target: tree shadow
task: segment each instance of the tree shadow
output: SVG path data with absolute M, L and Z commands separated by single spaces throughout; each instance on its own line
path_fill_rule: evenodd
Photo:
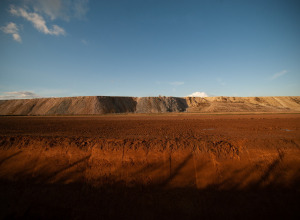
M 77 160 L 77 161 L 70 164 L 54 172 L 42 179 L 43 182 L 47 182 L 58 175 L 59 174 L 79 164 L 87 160 L 91 157 L 91 155 L 87 155 L 89 156 L 84 157 L 81 159 Z
M 256 186 L 258 187 L 262 185 L 262 184 L 268 180 L 271 175 L 271 173 L 272 175 L 277 167 L 278 167 L 280 163 L 283 159 L 285 155 L 284 151 L 280 150 L 278 150 L 278 157 L 273 160 L 271 164 L 269 164 L 267 169 L 261 177 L 259 181 L 257 181 Z
M 5 158 L 0 161 L 0 166 L 6 161 L 22 153 L 22 151 L 19 151 Z
M 190 154 L 186 156 L 184 160 L 183 160 L 174 170 L 173 172 L 171 168 L 172 166 L 172 161 L 170 156 L 170 176 L 163 181 L 163 182 L 158 185 L 162 187 L 164 187 L 165 186 L 175 178 L 183 167 L 185 166 L 192 157 L 193 155 L 191 152 Z
M 87 160 L 92 156 L 90 155 L 87 156 L 82 158 L 55 171 L 51 171 L 53 168 L 47 163 L 43 165 L 36 168 L 38 163 L 39 158 L 35 158 L 24 165 L 23 169 L 14 174 L 14 178 L 12 178 L 18 181 L 24 181 L 28 183 L 41 184 L 45 184 L 50 182 L 63 172 L 66 171 Z M 83 171 L 83 169 L 77 169 L 73 171 L 68 172 L 63 175 L 57 180 L 54 182 L 59 182 L 63 183 L 65 181 L 70 180 L 74 178 L 75 174 L 77 174 L 84 171 L 86 168 L 85 166 Z
M 235 170 L 226 178 L 218 184 L 212 184 L 200 189 L 195 187 L 186 186 L 178 187 L 167 187 L 177 178 L 193 177 L 196 171 L 199 179 L 206 178 L 201 175 L 206 166 L 204 161 L 192 171 L 190 164 L 194 152 L 190 153 L 178 161 L 167 177 L 162 181 L 149 186 L 139 182 L 129 186 L 126 182 L 118 182 L 111 179 L 97 186 L 92 186 L 83 180 L 67 184 L 63 183 L 87 168 L 86 164 L 63 174 L 63 172 L 87 161 L 92 155 L 83 157 L 50 173 L 33 178 L 30 173 L 35 165 L 24 171 L 28 181 L 24 184 L 21 180 L 16 182 L 0 179 L 0 192 L 3 196 L 0 201 L 6 205 L 0 219 L 11 218 L 25 218 L 51 219 L 60 217 L 82 219 L 118 219 L 122 218 L 139 219 L 180 219 L 244 219 L 280 217 L 291 218 L 297 213 L 300 195 L 295 186 L 292 190 L 281 187 L 273 189 L 268 186 L 258 187 L 270 178 L 274 173 L 285 156 L 284 152 L 279 151 L 277 156 L 268 165 L 258 180 L 246 189 L 241 189 L 241 186 L 251 174 L 256 172 L 258 167 L 262 168 L 264 164 L 256 164 L 246 169 L 240 168 Z M 164 162 L 153 164 L 148 164 L 137 170 L 132 172 L 132 175 L 158 173 L 169 168 Z M 299 175 L 300 170 L 294 174 Z M 48 168 L 44 166 L 41 170 Z

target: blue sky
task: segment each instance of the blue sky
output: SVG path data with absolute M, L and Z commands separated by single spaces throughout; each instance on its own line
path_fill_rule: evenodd
M 0 0 L 0 99 L 17 98 L 103 95 L 108 96 L 156 96 L 161 95 L 182 97 L 190 94 L 216 96 L 300 96 L 300 1 L 296 0 L 201 0 L 195 1 L 183 0 L 27 0 Z

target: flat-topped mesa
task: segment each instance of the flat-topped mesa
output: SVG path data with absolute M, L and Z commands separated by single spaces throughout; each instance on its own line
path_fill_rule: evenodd
M 177 112 L 205 112 L 209 113 L 224 112 L 300 112 L 300 96 L 276 97 L 207 97 L 203 98 L 199 97 L 186 97 L 182 98 L 176 97 L 124 97 L 102 96 L 82 96 L 80 97 L 46 98 L 7 100 L 0 100 L 0 115 L 92 115 L 112 113 L 154 113 Z

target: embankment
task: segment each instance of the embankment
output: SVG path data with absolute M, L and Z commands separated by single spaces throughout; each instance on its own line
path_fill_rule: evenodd
M 152 113 L 175 112 L 201 112 L 206 113 L 229 112 L 300 112 L 300 96 L 290 97 L 205 97 L 207 98 L 191 97 L 180 98 L 172 97 L 118 97 L 96 96 L 87 96 L 85 97 L 48 98 L 46 98 L 19 100 L 0 100 L 0 115 L 93 115 L 111 113 Z
M 249 188 L 254 188 L 258 189 L 272 187 L 293 189 L 299 186 L 300 165 L 298 148 L 294 141 L 276 140 L 277 141 L 264 140 L 269 146 L 254 147 L 258 142 L 246 140 L 227 140 L 223 138 L 212 140 L 199 139 L 179 140 L 154 140 L 150 141 L 143 139 L 112 139 L 49 137 L 23 137 L 13 136 L 8 138 L 1 137 L 1 161 L 0 178 L 8 179 L 15 182 L 30 180 L 37 184 L 49 184 L 53 183 L 58 184 L 83 183 L 99 187 L 107 184 L 112 185 L 119 183 L 125 186 L 164 187 L 169 188 L 185 188 L 206 189 L 211 188 L 221 190 L 243 190 Z
M 279 97 L 208 97 L 204 98 L 192 97 L 186 97 L 187 106 L 189 107 L 186 111 L 193 112 L 294 112 L 300 112 L 300 97 L 298 96 L 291 97 L 285 96 Z

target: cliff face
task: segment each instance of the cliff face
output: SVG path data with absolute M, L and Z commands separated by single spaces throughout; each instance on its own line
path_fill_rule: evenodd
M 194 97 L 179 98 L 173 97 L 143 97 L 139 98 L 133 97 L 118 97 L 96 96 L 89 96 L 85 97 L 48 98 L 17 100 L 0 100 L 0 115 L 87 115 L 113 113 L 153 113 L 176 112 L 263 112 L 300 112 L 300 96 L 290 97 L 208 97 L 204 98 Z

